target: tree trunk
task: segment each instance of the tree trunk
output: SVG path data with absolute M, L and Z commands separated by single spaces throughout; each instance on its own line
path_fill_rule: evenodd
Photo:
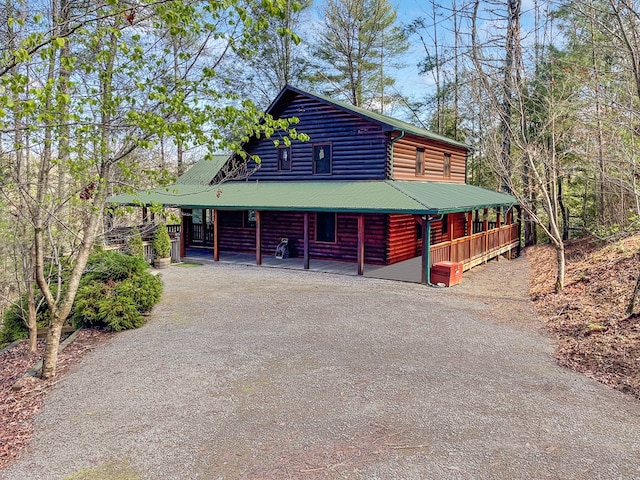
M 568 208 L 564 206 L 563 191 L 563 180 L 560 176 L 558 179 L 558 191 L 557 202 L 559 207 L 560 213 L 562 220 L 562 237 L 563 241 L 567 241 L 569 238 L 569 213 Z
M 555 292 L 558 293 L 562 291 L 564 287 L 565 275 L 565 250 L 563 242 L 555 245 L 557 260 L 557 277 L 555 285 Z
M 62 328 L 65 318 L 60 318 L 60 312 L 51 312 L 51 320 L 47 334 L 45 352 L 43 360 L 43 366 L 41 375 L 43 379 L 53 378 L 56 374 L 58 352 Z
M 639 273 L 634 290 L 626 310 L 627 315 L 629 315 L 633 314 L 637 300 L 637 298 L 640 293 L 640 275 Z
M 28 307 L 28 315 L 27 324 L 29 332 L 29 341 L 30 351 L 34 354 L 37 350 L 37 327 L 36 308 L 36 304 L 34 294 L 34 282 L 30 281 L 27 285 Z

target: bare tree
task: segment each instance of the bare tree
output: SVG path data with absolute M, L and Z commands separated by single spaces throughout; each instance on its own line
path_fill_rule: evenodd
M 237 106 L 234 93 L 220 90 L 214 80 L 217 67 L 228 51 L 242 46 L 265 26 L 249 19 L 255 2 L 235 2 L 224 8 L 217 2 L 191 4 L 170 0 L 153 1 L 136 4 L 106 2 L 90 3 L 55 0 L 49 10 L 40 12 L 23 37 L 0 55 L 0 88 L 17 93 L 13 103 L 0 97 L 0 124 L 14 138 L 21 129 L 30 140 L 29 150 L 22 144 L 14 146 L 23 158 L 30 153 L 25 165 L 34 164 L 35 183 L 24 175 L 16 185 L 25 201 L 24 209 L 15 209 L 29 227 L 35 254 L 35 278 L 48 306 L 50 321 L 41 376 L 47 378 L 55 376 L 61 329 L 72 308 L 81 277 L 94 244 L 101 234 L 103 212 L 107 196 L 115 189 L 124 189 L 142 180 L 164 178 L 164 171 L 145 169 L 138 153 L 153 147 L 163 137 L 202 147 L 204 155 L 212 155 L 220 148 L 235 149 L 243 136 L 288 129 L 289 120 L 266 117 L 249 101 Z M 168 56 L 162 40 L 168 35 L 185 36 L 191 34 L 197 41 L 177 47 L 176 57 Z M 278 4 L 261 1 L 260 5 L 276 16 L 280 12 Z M 35 13 L 35 2 L 19 3 L 23 12 Z M 185 63 L 176 76 L 175 57 Z M 7 120 L 19 117 L 22 124 L 8 125 Z M 2 194 L 9 198 L 8 186 L 2 185 Z

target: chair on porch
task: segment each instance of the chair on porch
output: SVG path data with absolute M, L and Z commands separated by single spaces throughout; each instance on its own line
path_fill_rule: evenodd
M 285 259 L 289 257 L 288 240 L 288 238 L 282 238 L 280 242 L 276 248 L 275 254 L 275 258 L 278 259 Z

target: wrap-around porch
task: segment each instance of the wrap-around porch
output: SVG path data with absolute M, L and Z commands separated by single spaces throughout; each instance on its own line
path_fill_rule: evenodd
M 423 283 L 429 283 L 431 266 L 442 261 L 460 262 L 465 270 L 503 255 L 508 257 L 519 252 L 520 223 L 513 214 L 519 212 L 516 207 L 507 209 L 504 215 L 501 208 L 493 209 L 491 217 L 488 210 L 462 212 L 445 216 L 413 216 L 418 227 L 414 241 L 404 243 L 403 249 L 414 250 L 403 258 L 385 262 L 370 262 L 365 253 L 366 236 L 376 236 L 365 227 L 365 215 L 357 214 L 356 256 L 355 260 L 313 257 L 310 220 L 313 216 L 313 212 L 303 212 L 304 223 L 301 253 L 296 251 L 292 258 L 279 258 L 267 247 L 265 252 L 263 228 L 263 212 L 257 211 L 250 212 L 253 222 L 253 254 L 246 251 L 248 246 L 245 238 L 244 251 L 228 251 L 220 248 L 219 210 L 202 211 L 202 218 L 211 220 L 209 225 L 204 222 L 197 226 L 200 231 L 193 229 L 188 212 L 186 222 L 183 217 L 182 228 L 176 225 L 172 228 L 175 237 L 179 237 L 179 258 L 183 260 L 262 265 L 272 267 L 312 270 L 344 274 L 359 275 Z M 196 238 L 209 241 L 193 241 L 195 231 Z

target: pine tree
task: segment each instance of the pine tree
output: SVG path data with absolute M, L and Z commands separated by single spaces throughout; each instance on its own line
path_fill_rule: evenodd
M 356 106 L 382 110 L 386 101 L 385 90 L 394 84 L 394 80 L 384 72 L 399 66 L 396 61 L 408 48 L 407 40 L 401 29 L 396 25 L 397 17 L 396 9 L 386 0 L 328 0 L 323 12 L 324 19 L 314 53 L 317 62 L 315 80 L 326 87 L 325 92 L 337 98 L 341 97 Z

